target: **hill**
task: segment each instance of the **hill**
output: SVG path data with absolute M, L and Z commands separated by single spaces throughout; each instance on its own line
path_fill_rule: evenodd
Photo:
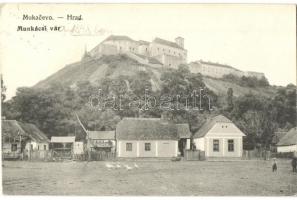
M 63 68 L 49 77 L 37 83 L 34 87 L 39 88 L 46 88 L 54 83 L 61 83 L 62 85 L 74 87 L 78 82 L 87 80 L 96 85 L 105 77 L 114 78 L 121 76 L 125 76 L 129 77 L 135 75 L 139 71 L 145 71 L 150 74 L 152 86 L 154 91 L 159 90 L 161 83 L 160 79 L 162 72 L 165 69 L 155 67 L 141 63 L 127 55 L 123 54 L 124 55 L 115 55 L 103 56 L 99 58 L 95 58 L 88 56 L 84 57 L 81 61 L 71 64 L 67 65 Z M 250 93 L 257 95 L 262 95 L 267 97 L 275 95 L 276 88 L 271 86 L 265 87 L 258 87 L 254 88 L 241 86 L 234 82 L 210 77 L 204 76 L 203 81 L 207 87 L 213 91 L 220 96 L 226 96 L 228 88 L 233 88 L 233 96 L 241 96 Z

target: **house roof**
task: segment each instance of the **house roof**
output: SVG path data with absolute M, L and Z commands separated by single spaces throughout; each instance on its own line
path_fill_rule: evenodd
M 140 40 L 137 42 L 141 45 L 149 45 L 150 43 L 150 42 L 142 40 Z
M 20 135 L 24 136 L 28 136 L 28 135 L 22 128 L 19 123 L 15 120 L 2 120 L 2 136 L 5 136 L 16 137 Z
M 284 135 L 277 144 L 277 146 L 285 146 L 296 145 L 297 143 L 297 127 L 295 127 L 293 128 Z
M 29 123 L 20 122 L 15 120 L 2 120 L 2 135 L 7 136 L 13 137 L 17 137 L 21 135 L 29 138 L 34 141 L 39 142 L 49 142 L 49 140 L 46 135 L 33 124 Z
M 177 127 L 173 124 L 169 122 L 162 120 L 159 118 L 123 118 L 117 125 L 116 129 L 117 139 L 120 140 L 178 140 L 178 138 Z
M 241 71 L 229 65 L 224 64 L 216 63 L 213 62 L 200 60 L 201 61 L 197 61 L 200 62 L 202 64 L 213 65 L 214 66 L 227 68 L 232 69 L 237 71 Z
M 74 143 L 75 141 L 75 136 L 52 136 L 51 139 L 51 143 Z
M 189 127 L 189 125 L 187 124 L 176 124 L 179 137 L 180 138 L 189 138 L 191 137 L 191 133 Z
M 174 42 L 173 42 L 159 38 L 155 38 L 153 41 L 153 42 L 169 46 L 180 49 L 185 49 L 183 48 Z
M 216 123 L 232 123 L 232 121 L 228 119 L 228 118 L 222 115 L 218 115 L 212 118 L 207 120 L 197 132 L 195 133 L 194 138 L 197 138 L 204 137 L 209 131 Z
M 34 141 L 39 142 L 39 143 L 44 142 L 48 143 L 49 141 L 48 137 L 34 125 L 29 123 L 23 123 L 19 122 L 19 123 L 25 132 L 28 133 L 29 137 Z
M 115 140 L 115 131 L 87 131 L 88 135 L 89 138 L 95 140 Z
M 270 143 L 274 144 L 277 144 L 280 140 L 282 137 L 286 135 L 287 131 L 278 131 L 276 132 L 275 132 L 272 138 L 272 142 Z
M 119 35 L 111 35 L 104 40 L 104 41 L 113 40 L 122 40 L 133 41 L 134 43 L 134 40 L 127 36 Z

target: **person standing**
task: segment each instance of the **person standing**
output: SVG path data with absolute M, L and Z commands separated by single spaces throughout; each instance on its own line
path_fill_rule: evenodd
M 295 157 L 293 157 L 292 160 L 291 165 L 292 163 L 293 172 L 297 172 L 296 168 L 297 164 L 297 158 Z
M 277 165 L 276 158 L 273 158 L 272 171 L 272 172 L 276 172 L 277 170 Z

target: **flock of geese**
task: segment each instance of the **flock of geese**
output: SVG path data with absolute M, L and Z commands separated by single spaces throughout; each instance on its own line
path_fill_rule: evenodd
M 109 170 L 115 169 L 119 169 L 123 168 L 127 170 L 138 169 L 139 167 L 135 162 L 134 165 L 130 166 L 126 164 L 122 164 L 118 162 L 116 163 L 105 163 L 105 167 Z

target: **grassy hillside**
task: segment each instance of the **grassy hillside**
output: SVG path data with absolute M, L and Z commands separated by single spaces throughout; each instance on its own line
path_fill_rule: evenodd
M 151 79 L 153 87 L 156 91 L 160 86 L 160 79 L 161 69 L 157 69 L 141 64 L 134 60 L 124 55 L 112 55 L 110 56 L 104 56 L 100 58 L 96 59 L 88 57 L 79 62 L 67 65 L 63 68 L 49 77 L 37 83 L 34 87 L 41 88 L 46 88 L 50 85 L 54 83 L 59 83 L 66 86 L 73 86 L 78 82 L 87 80 L 94 84 L 98 84 L 99 81 L 105 77 L 114 78 L 121 76 L 131 76 L 135 75 L 137 71 L 141 70 L 145 71 L 151 75 Z
M 233 90 L 233 95 L 237 97 L 240 96 L 250 93 L 257 95 L 269 97 L 269 96 L 273 96 L 275 94 L 276 90 L 275 88 L 271 86 L 267 87 L 259 87 L 255 88 L 245 87 L 238 85 L 238 84 L 223 80 L 213 78 L 209 77 L 203 77 L 204 82 L 208 88 L 212 90 L 217 94 L 220 96 L 222 95 L 226 95 L 227 93 L 228 88 L 232 88 Z

